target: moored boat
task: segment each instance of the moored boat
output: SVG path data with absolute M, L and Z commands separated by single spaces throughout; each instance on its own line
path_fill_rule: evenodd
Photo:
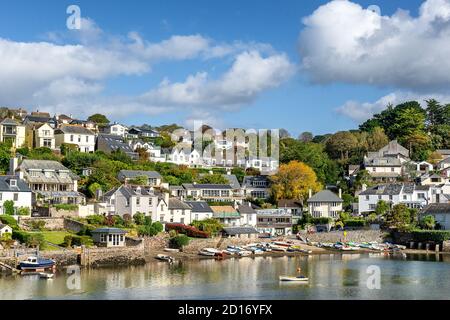
M 161 254 L 158 254 L 156 257 L 156 259 L 163 261 L 168 261 L 166 262 L 172 263 L 174 259 L 173 258 L 173 257 Z
M 39 277 L 43 279 L 52 279 L 54 275 L 53 273 L 47 273 L 41 272 L 43 273 L 39 273 Z
M 200 250 L 199 253 L 199 255 L 208 256 L 215 256 L 215 253 L 206 251 L 204 250 Z
M 309 281 L 309 278 L 302 276 L 279 276 L 279 280 L 282 281 L 290 281 L 305 282 Z
M 167 252 L 179 252 L 180 250 L 179 249 L 169 248 L 164 248 L 164 251 Z
M 44 270 L 49 268 L 53 268 L 55 265 L 55 261 L 51 259 L 47 259 L 39 258 L 35 256 L 31 256 L 27 258 L 27 260 L 20 262 L 19 265 L 21 270 L 29 271 Z

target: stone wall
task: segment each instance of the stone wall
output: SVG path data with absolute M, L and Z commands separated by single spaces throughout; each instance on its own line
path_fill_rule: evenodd
M 354 230 L 352 231 L 346 231 L 347 235 L 345 241 L 350 242 L 370 242 L 374 241 L 379 242 L 385 242 L 388 234 L 378 230 Z M 344 231 L 335 231 L 333 232 L 323 232 L 311 234 L 307 234 L 306 232 L 300 234 L 305 238 L 309 238 L 307 239 L 314 242 L 332 243 L 340 241 L 344 241 Z
M 64 223 L 64 218 L 50 217 L 26 217 L 20 216 L 18 222 L 20 227 L 24 229 L 25 230 L 29 230 L 32 221 L 42 221 L 46 222 L 44 228 L 50 230 L 61 230 L 65 228 Z
M 78 233 L 85 225 L 81 222 L 68 218 L 64 218 L 64 228 L 73 232 Z
M 79 261 L 82 266 L 88 266 L 95 267 L 100 266 L 127 265 L 144 264 L 146 261 L 145 257 L 144 242 L 140 245 L 131 247 L 109 248 L 82 248 L 80 256 L 80 261 Z
M 51 207 L 49 211 L 50 216 L 53 217 L 78 217 L 79 215 L 78 210 L 68 210 L 58 209 L 54 207 Z

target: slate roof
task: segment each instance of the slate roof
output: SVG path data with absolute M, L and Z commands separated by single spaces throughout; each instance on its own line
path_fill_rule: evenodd
M 192 207 L 182 201 L 176 198 L 169 198 L 169 202 L 168 206 L 169 210 L 172 209 L 181 209 L 185 210 L 189 209 L 190 210 L 191 208 Z
M 90 130 L 86 128 L 81 126 L 71 125 L 62 125 L 62 126 L 55 130 L 55 134 L 65 133 L 66 134 L 77 134 L 90 135 L 94 135 L 94 133 Z
M 209 213 L 213 213 L 213 211 L 209 205 L 204 201 L 185 201 L 185 203 L 191 207 L 193 213 L 194 212 Z
M 313 202 L 342 202 L 344 201 L 340 198 L 334 193 L 329 190 L 323 190 L 317 193 L 307 200 L 308 203 Z
M 116 228 L 110 228 L 104 227 L 106 228 L 98 228 L 90 232 L 93 233 L 102 233 L 121 234 L 125 234 L 128 232 L 122 229 Z
M 245 176 L 243 180 L 242 187 L 263 188 L 268 188 L 270 184 L 270 179 L 266 176 L 260 175 L 258 176 Z M 261 186 L 254 186 L 254 182 L 263 182 L 267 183 L 267 187 Z
M 369 188 L 364 191 L 361 192 L 360 195 L 398 195 L 401 193 L 403 186 L 402 184 L 388 184 L 384 185 L 379 185 Z
M 227 227 L 223 228 L 223 233 L 233 236 L 233 235 L 246 234 L 257 234 L 258 232 L 255 228 L 251 227 Z
M 302 208 L 302 204 L 301 201 L 292 199 L 280 199 L 278 202 L 278 207 L 281 208 Z
M 26 182 L 19 178 L 15 176 L 0 176 L 0 191 L 3 192 L 9 192 L 7 191 L 14 192 L 31 192 L 31 190 Z M 11 179 L 16 180 L 16 186 L 10 186 L 10 181 Z
M 125 178 L 128 179 L 133 179 L 140 176 L 146 176 L 149 178 L 161 179 L 162 177 L 159 173 L 155 171 L 135 170 L 120 170 L 118 174 L 118 178 L 121 179 Z
M 434 204 L 430 204 L 423 209 L 422 213 L 423 215 L 432 214 L 450 214 L 450 204 L 440 203 L 432 203 Z
M 231 174 L 223 174 L 222 176 L 227 180 L 234 190 L 235 189 L 240 189 L 240 184 L 236 176 L 237 175 Z
M 16 120 L 8 118 L 6 118 L 2 120 L 1 123 L 3 125 L 19 125 L 19 121 L 18 123 Z
M 29 183 L 61 183 L 68 184 L 73 182 L 73 180 L 79 180 L 79 177 L 59 162 L 50 160 L 35 160 L 25 159 L 19 166 L 20 171 L 24 172 L 25 180 Z M 45 175 L 44 171 L 54 171 L 49 177 Z M 66 176 L 61 175 L 61 173 L 66 173 Z M 33 174 L 30 174 L 32 170 Z
M 233 188 L 229 185 L 223 184 L 183 184 L 183 188 L 184 186 L 187 190 L 189 188 L 198 189 L 227 189 L 231 190 Z
M 148 187 L 134 187 L 127 185 L 122 185 L 120 186 L 112 189 L 104 194 L 104 197 L 108 198 L 110 197 L 117 192 L 120 192 L 124 197 L 129 198 L 132 196 L 153 196 L 157 195 L 154 190 Z
M 242 214 L 256 214 L 256 210 L 251 206 L 247 205 L 239 205 L 237 210 Z
M 390 167 L 395 166 L 402 166 L 401 160 L 396 158 L 390 157 L 380 157 L 382 158 L 378 158 L 366 159 L 364 162 L 365 166 L 373 166 L 382 167 L 386 166 Z
M 119 150 L 121 150 L 133 158 L 137 158 L 138 154 L 131 148 L 131 146 L 126 143 L 123 142 L 122 137 L 115 135 L 99 134 L 98 137 L 97 141 L 97 145 L 99 150 L 107 152 L 111 152 Z
M 0 229 L 4 229 L 2 228 L 9 226 L 7 227 L 11 227 L 9 225 L 0 223 Z

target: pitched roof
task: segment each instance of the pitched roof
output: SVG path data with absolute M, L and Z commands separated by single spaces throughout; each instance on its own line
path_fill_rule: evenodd
M 11 191 L 12 192 L 31 192 L 31 190 L 26 182 L 16 176 L 0 176 L 0 191 L 5 192 Z M 16 180 L 16 186 L 12 186 L 10 185 L 11 181 L 12 180 Z
M 450 214 L 450 204 L 448 203 L 432 203 L 434 204 L 430 204 L 423 209 L 422 214 L 426 215 L 427 214 Z
M 184 210 L 188 209 L 190 210 L 191 208 L 192 207 L 182 201 L 176 198 L 169 198 L 169 202 L 168 206 L 169 210 L 172 209 L 184 209 Z
M 98 228 L 90 232 L 93 233 L 110 233 L 121 234 L 125 234 L 128 232 L 122 229 L 116 228 L 109 228 L 105 227 L 103 228 Z
M 185 201 L 185 203 L 191 207 L 193 213 L 194 212 L 211 213 L 213 212 L 210 206 L 204 201 Z
M 184 184 L 182 185 L 186 188 L 203 189 L 231 189 L 233 188 L 229 185 L 223 184 Z
M 308 204 L 310 202 L 342 202 L 344 201 L 340 198 L 334 193 L 329 190 L 323 190 L 317 193 L 307 200 Z
M 2 120 L 1 123 L 3 125 L 19 125 L 19 121 L 18 123 L 16 120 L 8 118 L 6 118 Z
M 81 126 L 71 125 L 62 125 L 62 126 L 55 130 L 55 134 L 63 133 L 78 134 L 90 135 L 94 135 L 94 133 L 90 130 L 86 128 Z
M 40 160 L 24 159 L 19 166 L 19 168 L 26 170 L 33 169 L 45 170 L 66 171 L 70 171 L 70 170 L 59 162 L 58 161 L 50 160 Z
M 238 210 L 239 213 L 244 214 L 256 214 L 256 210 L 250 205 L 239 205 L 237 210 Z
M 241 187 L 239 182 L 236 176 L 237 175 L 231 174 L 223 174 L 222 176 L 227 180 L 234 190 L 235 189 L 239 189 Z
M 270 186 L 270 180 L 268 176 L 260 175 L 256 176 L 245 176 L 243 180 L 242 186 L 249 187 L 255 187 L 266 188 L 266 187 L 262 186 L 256 186 L 253 184 L 257 183 L 261 183 L 267 185 L 268 188 L 269 184 Z
M 301 201 L 293 199 L 280 199 L 278 202 L 278 207 L 281 208 L 285 207 L 288 208 L 301 208 L 302 206 L 302 205 Z

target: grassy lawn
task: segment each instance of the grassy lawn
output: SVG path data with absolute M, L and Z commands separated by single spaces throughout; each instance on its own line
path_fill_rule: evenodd
M 64 241 L 64 237 L 68 235 L 71 235 L 72 233 L 65 231 L 44 231 L 40 232 L 35 232 L 43 234 L 45 240 L 54 244 L 58 245 L 62 245 Z

